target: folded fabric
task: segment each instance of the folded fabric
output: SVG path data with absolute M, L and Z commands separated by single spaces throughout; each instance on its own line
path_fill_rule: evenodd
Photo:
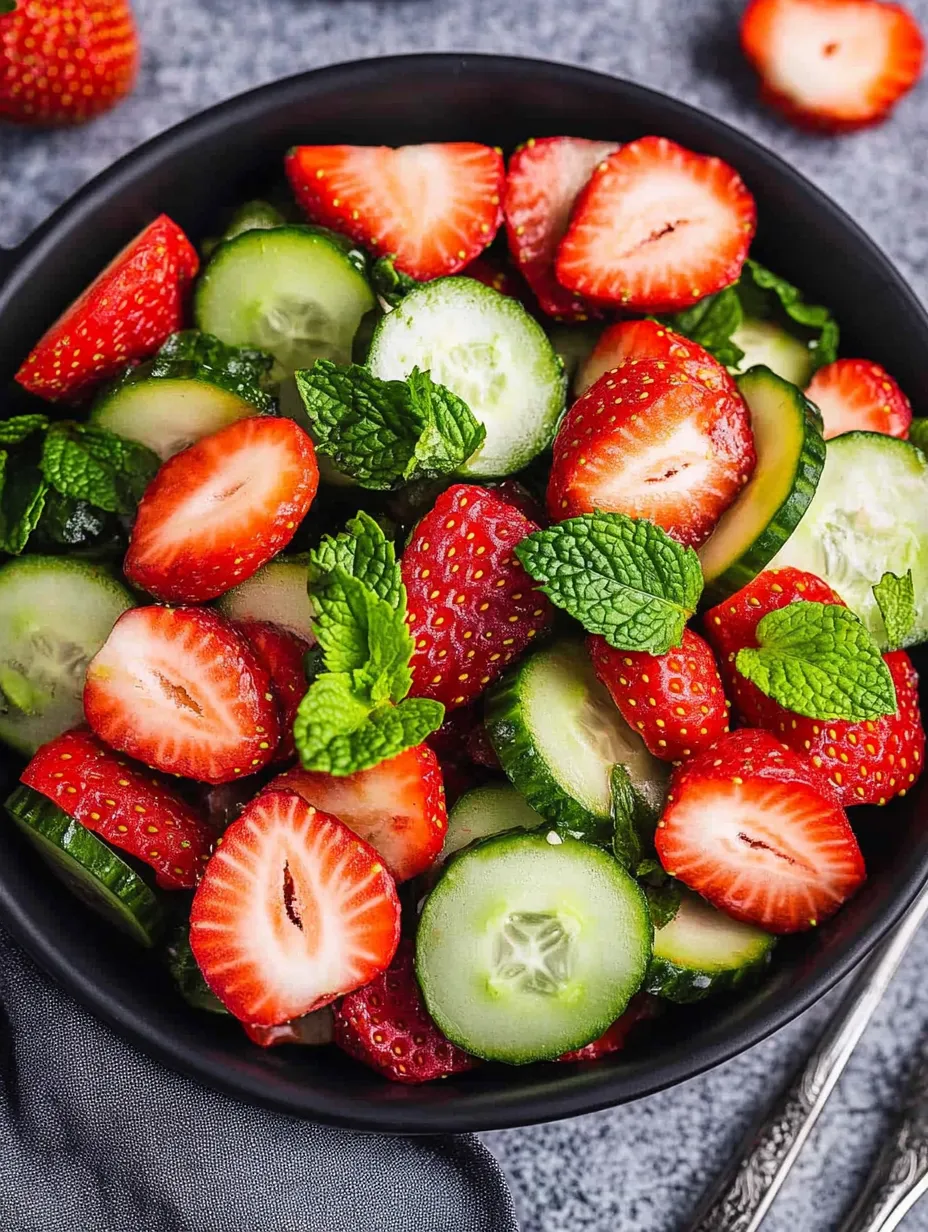
M 7 935 L 0 929 L 0 1228 L 4 1232 L 518 1232 L 510 1196 L 496 1161 L 474 1136 L 416 1138 L 354 1134 L 242 1105 L 158 1065 L 122 1041 L 45 978 Z

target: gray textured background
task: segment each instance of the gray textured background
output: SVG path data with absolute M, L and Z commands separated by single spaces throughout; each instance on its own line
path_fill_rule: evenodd
M 120 109 L 83 130 L 49 134 L 0 129 L 0 244 L 12 245 L 88 178 L 136 144 L 204 106 L 276 77 L 339 60 L 411 50 L 480 50 L 542 56 L 592 66 L 656 86 L 730 120 L 779 151 L 842 204 L 894 258 L 923 298 L 928 294 L 928 214 L 923 201 L 928 153 L 928 80 L 906 100 L 890 123 L 874 131 L 835 140 L 801 136 L 755 105 L 752 77 L 740 60 L 735 33 L 743 0 L 408 0 L 392 3 L 342 0 L 135 0 L 145 45 L 140 88 Z M 548 1126 L 486 1135 L 511 1180 L 526 1232 L 673 1232 L 738 1139 L 756 1105 L 782 1080 L 813 1038 L 833 997 L 779 1035 L 725 1066 L 674 1090 L 626 1108 Z M 764 1232 L 833 1232 L 884 1131 L 902 1083 L 906 1062 L 928 1020 L 928 934 L 909 956 L 767 1223 Z M 928 1228 L 928 1200 L 901 1225 L 906 1232 Z M 910 6 L 928 29 L 928 0 L 909 0 Z

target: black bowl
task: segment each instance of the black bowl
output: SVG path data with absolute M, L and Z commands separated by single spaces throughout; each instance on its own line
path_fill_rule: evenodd
M 0 253 L 1 382 L 5 382 L 50 322 L 128 240 L 160 211 L 168 212 L 196 240 L 213 230 L 218 211 L 279 178 L 284 150 L 299 142 L 403 143 L 469 139 L 510 147 L 531 135 L 566 133 L 619 141 L 654 132 L 727 160 L 739 170 L 758 200 L 760 222 L 756 250 L 762 259 L 840 315 L 846 354 L 865 354 L 893 372 L 921 414 L 928 414 L 928 316 L 885 256 L 843 212 L 780 159 L 728 126 L 677 101 L 630 83 L 571 67 L 514 58 L 459 55 L 427 55 L 365 61 L 295 76 L 215 107 L 146 144 L 88 185 L 14 253 Z M 235 1096 L 315 1119 L 361 1129 L 409 1132 L 459 1131 L 514 1126 L 602 1109 L 680 1082 L 748 1048 L 801 1013 L 855 965 L 901 916 L 928 872 L 928 792 L 924 789 L 876 814 L 858 809 L 871 879 L 848 907 L 814 934 L 784 943 L 767 982 L 743 996 L 670 1014 L 630 1051 L 588 1065 L 542 1064 L 519 1069 L 493 1066 L 422 1088 L 391 1085 L 332 1050 L 262 1050 L 249 1044 L 233 1023 L 187 1009 L 155 962 L 102 926 L 56 885 L 9 826 L 0 829 L 0 915 L 33 957 L 78 999 L 146 1052 Z M 10 757 L 3 770 L 11 780 L 18 768 Z

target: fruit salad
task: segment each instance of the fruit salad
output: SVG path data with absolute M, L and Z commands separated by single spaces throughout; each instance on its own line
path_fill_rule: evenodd
M 171 969 L 181 1001 L 241 1027 L 257 1047 L 332 1045 L 391 1080 L 413 1084 L 466 1072 L 485 1062 L 587 1064 L 624 1047 L 643 1021 L 704 998 L 737 996 L 775 964 L 777 938 L 818 928 L 858 891 L 867 874 L 860 819 L 911 791 L 923 768 L 925 742 L 911 649 L 928 637 L 928 431 L 889 372 L 872 359 L 840 354 L 838 322 L 754 255 L 755 199 L 735 168 L 657 135 L 621 142 L 540 136 L 509 153 L 471 142 L 400 147 L 304 146 L 289 151 L 273 197 L 231 210 L 196 247 L 173 220 L 159 216 L 123 250 L 23 358 L 0 430 L 0 738 L 26 762 L 5 809 L 26 842 L 79 897 Z

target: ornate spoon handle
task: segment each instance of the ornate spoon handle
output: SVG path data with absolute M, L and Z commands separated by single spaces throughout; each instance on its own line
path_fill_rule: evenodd
M 741 1151 L 701 1205 L 689 1232 L 756 1232 L 768 1211 L 913 938 L 928 911 L 928 887 L 926 883 L 893 934 L 866 960 L 827 1026 L 812 1054 L 744 1141 Z M 873 1231 L 888 1232 L 894 1223 Z

